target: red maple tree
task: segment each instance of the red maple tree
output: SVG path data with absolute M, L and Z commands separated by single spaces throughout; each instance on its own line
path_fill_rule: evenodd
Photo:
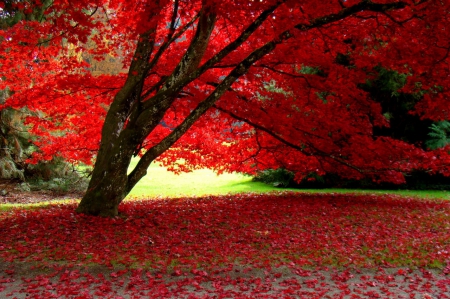
M 181 158 L 186 162 L 177 169 L 207 167 L 222 171 L 238 171 L 252 173 L 261 169 L 283 167 L 295 172 L 297 181 L 312 171 L 319 174 L 331 172 L 347 178 L 369 177 L 377 181 L 402 182 L 404 172 L 419 169 L 449 174 L 450 158 L 447 147 L 432 151 L 388 137 L 374 137 L 372 128 L 389 126 L 389 121 L 382 113 L 380 105 L 357 85 L 374 75 L 374 69 L 381 66 L 408 76 L 402 92 L 420 93 L 421 98 L 412 113 L 434 120 L 449 120 L 447 103 L 449 80 L 449 2 L 429 0 L 380 1 L 358 0 L 298 1 L 290 0 L 250 1 L 199 1 L 165 0 L 153 1 L 84 0 L 75 2 L 55 1 L 46 6 L 40 1 L 0 1 L 3 16 L 20 12 L 26 15 L 38 7 L 43 11 L 41 20 L 24 20 L 1 31 L 0 53 L 2 69 L 1 89 L 9 88 L 13 94 L 5 104 L 14 107 L 27 107 L 37 115 L 29 120 L 41 150 L 34 159 L 48 159 L 57 154 L 73 161 L 90 162 L 95 156 L 95 166 L 89 187 L 77 210 L 82 213 L 107 216 L 116 215 L 118 205 L 145 173 L 151 162 L 158 158 L 169 166 Z M 120 57 L 127 72 L 116 75 L 91 76 L 88 64 L 81 59 L 83 52 L 101 60 L 106 54 Z M 127 175 L 131 158 L 138 155 L 142 158 L 134 169 Z

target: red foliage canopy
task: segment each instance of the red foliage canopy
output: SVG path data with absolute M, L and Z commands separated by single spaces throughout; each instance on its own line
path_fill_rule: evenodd
M 164 117 L 137 150 L 152 148 L 171 132 L 177 129 L 193 110 L 218 89 L 223 81 L 240 67 L 249 66 L 246 70 L 170 149 L 159 157 L 165 164 L 172 165 L 181 157 L 187 162 L 181 168 L 209 167 L 222 171 L 240 171 L 250 173 L 267 168 L 285 167 L 295 172 L 298 179 L 311 172 L 333 172 L 348 178 L 371 177 L 376 180 L 403 182 L 403 172 L 419 168 L 450 175 L 450 158 L 447 148 L 427 152 L 418 146 L 388 137 L 373 137 L 373 127 L 389 126 L 389 121 L 382 113 L 380 105 L 357 85 L 373 75 L 374 67 L 381 66 L 408 75 L 404 92 L 420 92 L 424 95 L 412 112 L 424 118 L 435 120 L 449 120 L 448 97 L 449 89 L 450 1 L 418 0 L 324 0 L 304 1 L 286 0 L 250 1 L 206 0 L 200 1 L 166 0 L 152 1 L 92 0 L 71 1 L 55 0 L 51 6 L 45 7 L 42 20 L 21 22 L 0 31 L 0 63 L 2 67 L 0 89 L 9 89 L 14 93 L 5 104 L 14 107 L 26 107 L 36 114 L 28 119 L 41 151 L 33 159 L 49 159 L 57 154 L 73 161 L 91 162 L 99 146 L 103 121 L 113 98 L 126 82 L 142 79 L 144 83 L 138 104 L 147 107 L 164 86 L 170 86 L 167 79 L 179 70 L 195 74 L 184 81 L 176 99 L 165 112 Z M 198 67 L 194 69 L 179 68 L 187 52 L 196 50 L 191 47 L 203 19 L 199 16 L 206 11 L 214 16 L 212 33 L 203 52 L 194 54 Z M 83 55 L 103 59 L 107 53 L 122 60 L 125 72 L 115 75 L 92 76 Z M 13 4 L 14 11 L 2 11 L 2 18 L 18 12 L 31 13 L 41 1 L 20 1 Z M 152 42 L 151 53 L 139 53 L 135 47 L 146 38 Z M 146 56 L 151 66 L 143 70 L 135 61 Z M 263 47 L 271 47 L 265 55 L 250 57 Z M 350 59 L 348 64 L 340 63 L 337 58 L 340 54 Z M 5 2 L 0 1 L 0 7 L 5 8 Z

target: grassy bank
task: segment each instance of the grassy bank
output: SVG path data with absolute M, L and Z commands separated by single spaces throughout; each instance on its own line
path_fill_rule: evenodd
M 233 174 L 227 173 L 218 175 L 211 170 L 206 169 L 198 170 L 188 173 L 175 174 L 156 164 L 152 164 L 149 169 L 148 174 L 137 184 L 128 197 L 128 198 L 141 197 L 179 197 L 194 196 L 231 194 L 236 193 L 257 192 L 257 193 L 274 191 L 280 189 L 258 182 L 252 182 L 252 177 L 234 173 Z
M 128 197 L 128 199 L 139 197 L 178 197 L 212 195 L 220 195 L 251 192 L 258 193 L 262 193 L 287 190 L 292 191 L 312 193 L 351 193 L 374 194 L 392 194 L 425 198 L 435 198 L 450 199 L 450 193 L 447 191 L 423 190 L 370 190 L 338 189 L 334 188 L 326 189 L 284 189 L 275 187 L 259 182 L 253 182 L 251 177 L 235 173 L 218 175 L 212 171 L 207 169 L 197 170 L 189 173 L 175 174 L 156 164 L 152 164 L 146 177 L 141 180 L 132 191 Z

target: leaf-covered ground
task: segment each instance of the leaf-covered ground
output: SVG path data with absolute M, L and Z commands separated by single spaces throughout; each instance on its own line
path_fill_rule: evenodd
M 27 191 L 20 189 L 20 180 L 10 179 L 4 179 L 0 178 L 0 205 L 5 204 L 25 204 L 45 202 L 56 201 L 60 200 L 69 199 L 79 198 L 83 195 L 80 193 L 76 193 L 58 192 L 47 190 L 39 190 Z
M 121 216 L 114 219 L 89 217 L 74 213 L 75 205 L 52 205 L 35 209 L 14 209 L 0 214 L 0 257 L 3 261 L 0 274 L 0 294 L 22 297 L 27 294 L 33 298 L 101 298 L 139 298 L 146 296 L 153 298 L 408 298 L 450 298 L 450 202 L 430 201 L 389 196 L 324 195 L 286 194 L 244 195 L 199 198 L 165 199 L 125 202 L 121 208 Z

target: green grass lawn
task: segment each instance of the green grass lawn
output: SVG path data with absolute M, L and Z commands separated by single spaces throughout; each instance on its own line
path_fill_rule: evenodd
M 278 188 L 258 182 L 253 182 L 251 177 L 235 173 L 229 173 L 218 175 L 211 170 L 206 169 L 198 170 L 188 173 L 184 173 L 177 175 L 154 163 L 150 167 L 147 176 L 142 179 L 135 187 L 127 198 L 144 197 L 180 197 L 193 196 L 216 195 L 251 192 L 259 193 L 284 190 L 313 193 L 352 193 L 375 194 L 395 194 L 405 196 L 410 196 L 428 198 L 441 198 L 450 199 L 450 193 L 446 191 L 391 190 L 365 190 L 343 189 L 289 189 Z
M 253 192 L 266 192 L 273 191 L 278 189 L 259 182 L 252 182 L 252 177 L 234 173 L 233 174 L 227 173 L 218 175 L 211 170 L 206 169 L 198 170 L 188 173 L 175 174 L 156 164 L 152 164 L 149 169 L 148 173 L 135 187 L 127 198 L 140 197 L 180 197 L 193 196 L 216 195 L 232 193 Z

